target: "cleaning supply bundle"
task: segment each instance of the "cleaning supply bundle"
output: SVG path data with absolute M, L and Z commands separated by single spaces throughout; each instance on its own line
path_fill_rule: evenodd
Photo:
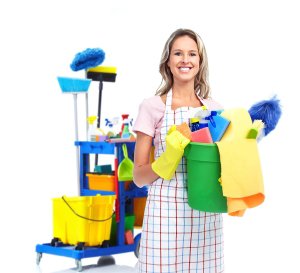
M 192 110 L 188 113 L 190 122 L 190 128 L 192 132 L 192 142 L 211 143 L 218 141 L 221 139 L 230 122 L 230 121 L 220 115 L 219 111 L 214 111 L 208 110 L 205 106 L 201 106 Z
M 184 152 L 187 162 L 188 198 L 189 205 L 195 209 L 210 212 L 226 212 L 232 216 L 243 216 L 247 209 L 256 207 L 262 204 L 265 199 L 263 177 L 258 148 L 258 141 L 263 137 L 269 134 L 277 125 L 281 115 L 281 107 L 278 99 L 275 97 L 270 100 L 266 100 L 255 104 L 248 111 L 243 108 L 228 109 L 218 112 L 211 111 L 210 117 L 213 122 L 209 121 L 208 126 L 213 137 L 213 143 L 200 143 L 190 142 L 186 147 Z M 219 125 L 218 132 L 214 136 L 214 130 L 217 126 L 215 125 Z M 191 132 L 191 135 L 198 131 Z

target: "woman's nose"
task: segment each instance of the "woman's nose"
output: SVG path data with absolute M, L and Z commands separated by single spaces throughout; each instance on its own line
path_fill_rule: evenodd
M 188 63 L 189 61 L 189 56 L 187 55 L 183 55 L 182 59 L 182 63 Z

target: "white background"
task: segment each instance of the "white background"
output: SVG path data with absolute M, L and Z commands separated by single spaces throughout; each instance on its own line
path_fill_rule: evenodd
M 0 111 L 1 125 L 1 226 L 1 265 L 9 272 L 35 272 L 35 244 L 49 242 L 52 237 L 52 218 L 51 198 L 63 195 L 73 196 L 77 194 L 73 99 L 71 95 L 62 94 L 56 76 L 84 77 L 84 71 L 74 72 L 68 67 L 76 54 L 88 48 L 100 47 L 106 52 L 106 58 L 102 66 L 117 66 L 117 79 L 115 83 L 104 83 L 102 111 L 102 119 L 128 113 L 134 119 L 141 99 L 153 95 L 160 83 L 158 66 L 164 43 L 171 33 L 179 27 L 191 28 L 200 34 L 206 46 L 210 71 L 210 80 L 213 97 L 227 108 L 234 107 L 249 107 L 258 101 L 269 98 L 276 94 L 282 103 L 283 115 L 276 129 L 259 143 L 265 186 L 266 200 L 260 207 L 247 211 L 243 218 L 235 218 L 224 215 L 225 225 L 225 264 L 227 273 L 297 272 L 299 268 L 299 182 L 298 107 L 300 48 L 299 29 L 300 22 L 299 11 L 295 1 L 257 1 L 200 1 L 136 1 L 77 1 L 1 1 L 0 8 L 1 49 L 0 53 L 1 87 Z M 55 263 L 57 271 L 74 266 L 72 259 L 45 255 L 41 262 L 42 272 L 51 271 Z M 84 96 L 78 96 L 80 139 L 85 140 L 85 119 Z M 90 114 L 96 114 L 98 83 L 93 81 L 90 88 Z M 117 265 L 134 266 L 136 260 L 132 253 L 117 255 Z

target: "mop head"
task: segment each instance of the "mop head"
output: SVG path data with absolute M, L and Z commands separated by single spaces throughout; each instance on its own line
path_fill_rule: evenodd
M 83 51 L 76 54 L 70 66 L 73 71 L 77 71 L 88 68 L 97 66 L 103 63 L 103 62 L 105 58 L 105 53 L 102 49 L 98 48 L 87 48 L 87 49 Z
M 257 103 L 251 106 L 250 110 L 249 108 L 249 113 L 251 117 L 252 121 L 257 120 L 261 120 L 264 124 L 264 136 L 267 136 L 271 131 L 275 129 L 280 118 L 282 113 L 281 107 L 279 99 L 275 96 L 269 100 L 264 100 Z

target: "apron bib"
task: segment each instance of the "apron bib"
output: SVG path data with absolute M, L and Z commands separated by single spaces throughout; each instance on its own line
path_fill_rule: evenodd
M 221 214 L 197 211 L 189 207 L 187 196 L 187 184 L 186 165 L 185 158 L 182 159 L 178 166 L 174 176 L 171 180 L 166 180 L 159 178 L 150 185 L 148 189 L 148 195 L 144 215 L 139 255 L 138 268 L 138 272 L 143 273 L 197 273 L 219 273 L 224 272 L 223 265 L 223 233 L 222 229 L 223 223 Z M 171 110 L 172 102 L 172 90 L 170 90 L 167 95 L 165 112 L 161 129 L 159 143 L 155 150 L 155 158 L 159 157 L 165 150 L 165 139 L 167 132 L 171 125 L 179 125 L 184 122 L 188 122 L 188 118 L 187 114 L 189 107 L 181 107 L 175 110 Z

